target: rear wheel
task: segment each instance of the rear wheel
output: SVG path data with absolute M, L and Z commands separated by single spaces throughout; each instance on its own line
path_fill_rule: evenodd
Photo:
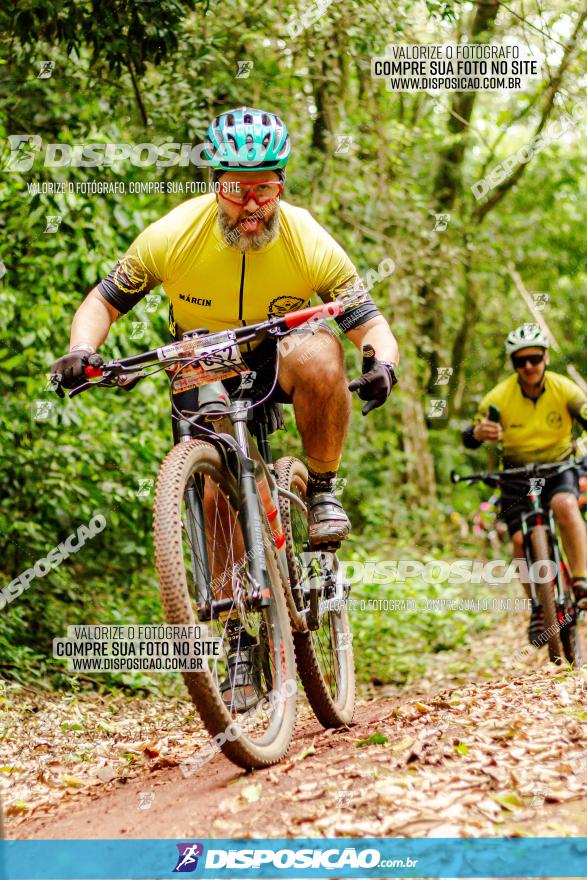
M 548 572 L 548 578 L 540 583 L 536 584 L 536 597 L 542 607 L 544 616 L 545 636 L 544 641 L 548 639 L 548 646 L 549 658 L 552 662 L 560 664 L 564 658 L 563 646 L 561 640 L 561 629 L 555 602 L 555 581 L 549 576 L 554 573 L 554 563 L 551 557 L 551 550 L 547 532 L 544 526 L 538 525 L 533 528 L 530 533 L 530 543 L 532 562 L 542 577 Z
M 319 629 L 314 630 L 296 631 L 295 624 L 293 636 L 298 672 L 310 704 L 320 723 L 325 727 L 338 727 L 351 723 L 355 702 L 355 678 L 351 631 L 345 603 L 334 600 L 331 607 L 321 613 Z M 319 554 L 308 554 L 308 518 L 301 508 L 286 497 L 280 495 L 280 513 L 286 536 L 286 545 L 291 592 L 298 613 L 308 609 L 312 560 L 316 565 Z M 292 457 L 286 457 L 276 461 L 275 470 L 279 485 L 305 501 L 308 471 L 300 461 Z M 328 591 L 322 598 L 328 602 Z M 336 556 L 330 555 L 336 566 Z
M 267 607 L 254 609 L 246 600 L 248 585 L 248 560 L 242 534 L 236 481 L 226 469 L 219 451 L 211 444 L 197 439 L 175 445 L 163 462 L 157 482 L 154 513 L 154 533 L 157 571 L 167 621 L 176 624 L 199 623 L 198 609 L 203 607 L 203 593 L 215 600 L 226 600 L 226 607 L 217 619 L 206 623 L 209 636 L 221 640 L 220 657 L 210 661 L 205 671 L 182 673 L 192 699 L 208 731 L 228 758 L 243 768 L 261 768 L 277 762 L 287 753 L 295 725 L 296 677 L 292 637 L 275 547 L 267 526 L 263 522 L 263 540 L 270 602 Z M 247 671 L 243 681 L 241 671 Z

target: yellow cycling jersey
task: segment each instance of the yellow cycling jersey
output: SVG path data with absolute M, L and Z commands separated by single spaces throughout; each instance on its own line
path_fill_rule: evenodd
M 490 404 L 496 405 L 500 412 L 500 420 L 503 430 L 503 456 L 506 464 L 515 466 L 530 463 L 564 460 L 572 454 L 572 431 L 573 417 L 582 422 L 587 419 L 587 398 L 581 389 L 570 379 L 554 372 L 546 371 L 543 391 L 537 399 L 533 400 L 523 394 L 517 375 L 513 375 L 496 386 L 481 401 L 474 423 L 478 425 L 486 415 Z
M 202 327 L 217 331 L 259 322 L 304 307 L 315 292 L 325 301 L 332 299 L 335 292 L 359 281 L 356 269 L 345 252 L 322 226 L 306 210 L 281 201 L 279 228 L 275 238 L 259 250 L 243 253 L 225 242 L 218 222 L 216 198 L 213 193 L 186 201 L 146 228 L 136 239 L 108 277 L 97 286 L 100 293 L 120 311 L 125 313 L 160 282 L 170 301 L 170 331 L 175 338 L 184 331 Z M 368 317 L 378 312 L 371 300 Z

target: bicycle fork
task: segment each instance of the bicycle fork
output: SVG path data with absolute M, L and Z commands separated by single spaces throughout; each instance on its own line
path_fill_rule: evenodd
M 555 602 L 558 605 L 565 603 L 560 579 L 561 557 L 556 537 L 555 526 L 552 510 L 545 511 L 540 505 L 538 496 L 532 492 L 530 496 L 532 507 L 531 512 L 523 515 L 521 522 L 526 562 L 529 576 L 532 600 L 536 603 L 538 602 L 535 579 L 532 571 L 534 563 L 541 562 L 553 566 L 552 579 Z M 532 559 L 530 536 L 534 527 L 544 528 L 548 541 L 550 559 L 540 560 Z
M 263 532 L 256 475 L 256 462 L 249 454 L 249 446 L 246 425 L 249 401 L 241 400 L 231 402 L 235 410 L 232 415 L 236 440 L 240 449 L 239 464 L 239 495 L 240 503 L 239 516 L 248 562 L 248 574 L 251 586 L 248 596 L 253 607 L 267 607 L 270 603 L 270 594 L 265 556 Z
M 245 557 L 240 566 L 240 575 L 249 582 L 246 591 L 246 604 L 254 608 L 265 607 L 270 604 L 270 594 L 265 556 L 262 524 L 258 501 L 257 484 L 255 475 L 256 463 L 249 455 L 248 441 L 246 429 L 247 401 L 234 401 L 232 419 L 240 454 L 234 449 L 234 454 L 238 454 L 238 465 L 235 469 L 238 485 L 239 508 L 238 517 L 245 549 Z M 192 567 L 195 583 L 200 619 L 205 620 L 215 619 L 222 613 L 230 610 L 234 604 L 233 598 L 214 600 L 210 592 L 211 575 L 205 527 L 204 504 L 204 479 L 200 476 L 192 479 L 186 488 L 186 501 L 190 514 L 187 518 L 186 526 L 188 534 Z M 194 437 L 189 422 L 179 421 L 177 431 L 178 442 L 188 442 Z M 217 405 L 215 396 L 212 402 Z

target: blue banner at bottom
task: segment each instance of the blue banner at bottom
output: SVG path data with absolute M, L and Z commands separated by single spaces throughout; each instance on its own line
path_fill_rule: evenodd
M 259 878 L 372 878 L 486 878 L 501 877 L 530 878 L 587 877 L 587 838 L 455 839 L 353 838 L 307 839 L 200 839 L 176 840 L 65 840 L 61 841 L 19 840 L 0 841 L 0 876 L 8 880 L 157 880 L 184 874 L 211 880 L 255 880 Z

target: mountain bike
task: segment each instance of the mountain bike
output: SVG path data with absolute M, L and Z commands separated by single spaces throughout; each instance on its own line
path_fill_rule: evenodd
M 269 395 L 256 402 L 235 392 L 229 395 L 222 380 L 241 375 L 241 386 L 248 370 L 239 346 L 272 336 L 278 338 L 309 321 L 335 317 L 344 311 L 340 300 L 252 325 L 216 333 L 201 328 L 183 334 L 181 340 L 135 356 L 106 363 L 91 354 L 84 369 L 85 380 L 69 393 L 70 397 L 101 386 L 131 387 L 141 379 L 165 369 L 171 376 L 171 392 L 198 389 L 196 410 L 175 412 L 174 445 L 161 466 L 157 480 L 154 505 L 154 538 L 157 572 L 166 620 L 174 624 L 202 624 L 221 644 L 220 653 L 203 672 L 182 672 L 189 693 L 205 726 L 229 759 L 242 768 L 261 768 L 277 762 L 287 753 L 296 723 L 296 667 L 313 711 L 324 726 L 340 727 L 352 721 L 355 698 L 355 680 L 350 628 L 346 607 L 349 586 L 339 576 L 336 552 L 340 543 L 311 545 L 308 535 L 308 514 L 305 501 L 308 473 L 301 461 L 289 456 L 272 463 L 266 404 L 277 382 L 280 346 L 276 345 L 275 380 Z
M 560 463 L 530 464 L 497 472 L 483 472 L 462 476 L 453 471 L 450 478 L 453 483 L 468 483 L 483 482 L 490 487 L 500 487 L 506 478 L 515 477 L 527 479 L 531 486 L 528 496 L 528 510 L 522 513 L 521 520 L 524 553 L 529 575 L 532 600 L 542 606 L 545 626 L 545 639 L 548 643 L 549 660 L 558 664 L 565 660 L 576 666 L 582 666 L 581 647 L 578 624 L 579 612 L 576 608 L 569 569 L 560 549 L 554 517 L 551 509 L 540 503 L 540 478 L 556 475 L 578 466 L 582 460 L 572 458 Z M 533 485 L 532 478 L 538 478 Z

